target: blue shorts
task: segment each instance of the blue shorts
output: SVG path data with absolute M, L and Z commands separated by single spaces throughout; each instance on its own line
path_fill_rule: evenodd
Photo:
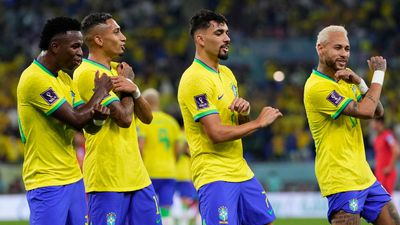
M 329 208 L 328 211 L 328 219 L 330 223 L 333 215 L 341 210 L 342 210 L 348 213 L 355 214 L 360 214 L 366 221 L 370 223 L 374 222 L 384 206 L 387 202 L 391 201 L 391 197 L 377 180 L 373 185 L 366 189 L 359 191 L 353 191 L 343 192 L 327 196 Z
M 67 185 L 42 187 L 27 191 L 27 199 L 30 210 L 30 224 L 33 225 L 82 225 L 87 223 L 87 207 L 83 179 L 74 183 Z
M 230 182 L 218 181 L 207 184 L 201 187 L 198 192 L 199 196 L 199 203 L 200 213 L 203 220 L 203 224 L 212 225 L 228 224 L 231 225 L 264 225 L 275 220 L 275 215 L 272 207 L 268 200 L 266 193 L 261 185 L 255 177 L 250 180 L 242 182 Z
M 193 200 L 197 200 L 197 193 L 195 188 L 194 187 L 192 182 L 190 181 L 177 181 L 176 186 L 176 191 L 179 193 L 180 197 L 184 197 L 189 198 Z
M 175 189 L 176 180 L 174 179 L 153 179 L 152 177 L 152 183 L 159 200 L 159 203 L 160 207 L 170 207 L 173 203 L 173 197 Z
M 89 217 L 89 224 L 96 225 L 136 225 L 140 224 L 157 225 L 162 225 L 161 216 L 158 205 L 158 201 L 153 187 L 152 185 L 136 191 L 128 192 L 92 192 L 88 193 Z

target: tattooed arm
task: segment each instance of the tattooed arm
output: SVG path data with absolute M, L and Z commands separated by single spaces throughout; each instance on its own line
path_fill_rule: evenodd
M 379 100 L 381 93 L 382 89 L 382 85 L 375 82 L 371 84 L 371 85 L 364 98 L 358 103 L 354 101 L 347 105 L 347 107 L 343 110 L 343 114 L 346 115 L 364 119 L 370 119 L 376 117 L 383 116 L 384 111 L 382 105 Z M 386 61 L 383 57 L 377 56 L 372 58 L 368 62 L 370 69 L 374 71 L 378 70 L 385 71 L 386 69 Z

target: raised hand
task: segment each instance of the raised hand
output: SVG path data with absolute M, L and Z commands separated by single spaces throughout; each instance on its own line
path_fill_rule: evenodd
M 249 111 L 250 107 L 250 103 L 244 99 L 242 98 L 235 98 L 231 104 L 228 108 L 232 111 L 235 111 L 241 114 L 245 114 Z
M 379 70 L 385 72 L 386 70 L 387 65 L 386 63 L 386 59 L 381 56 L 374 56 L 369 59 L 371 60 L 367 60 L 369 68 L 373 73 L 375 70 Z
M 256 120 L 260 125 L 261 127 L 265 127 L 273 123 L 275 120 L 284 115 L 277 109 L 272 107 L 266 106 L 268 107 L 263 107 L 263 108 Z
M 112 90 L 113 86 L 113 84 L 110 78 L 107 74 L 103 73 L 100 77 L 100 72 L 96 70 L 94 82 L 95 84 L 95 90 L 99 89 L 103 89 L 106 93 L 108 93 Z
M 109 117 L 110 113 L 110 109 L 107 107 L 100 104 L 95 104 L 93 108 L 93 119 L 98 120 L 105 120 Z
M 337 80 L 343 80 L 348 83 L 357 84 L 357 85 L 360 84 L 361 80 L 361 79 L 355 72 L 350 69 L 346 68 L 347 69 L 342 69 L 337 71 L 335 74 L 336 81 Z
M 114 77 L 111 77 L 111 79 L 113 86 L 113 90 L 116 92 L 123 92 L 128 93 L 130 94 L 135 92 L 138 88 L 136 84 L 131 80 L 123 76 L 118 76 Z
M 117 72 L 119 76 L 122 76 L 131 80 L 132 81 L 134 80 L 135 76 L 134 72 L 131 66 L 130 66 L 126 63 L 125 62 L 121 62 L 117 67 Z

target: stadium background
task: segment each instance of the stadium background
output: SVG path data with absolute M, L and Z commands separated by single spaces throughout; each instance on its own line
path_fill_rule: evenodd
M 228 19 L 232 44 L 229 59 L 223 62 L 233 70 L 239 82 L 240 95 L 252 102 L 253 119 L 264 105 L 271 105 L 280 109 L 285 117 L 268 128 L 259 131 L 244 139 L 245 156 L 258 177 L 271 193 L 285 194 L 319 192 L 313 169 L 314 149 L 312 139 L 309 132 L 302 102 L 303 85 L 312 68 L 317 65 L 317 56 L 315 52 L 315 43 L 317 32 L 326 25 L 335 24 L 343 25 L 348 29 L 351 46 L 350 67 L 369 81 L 371 76 L 366 61 L 371 55 L 382 55 L 388 60 L 388 70 L 381 100 L 385 108 L 386 122 L 400 135 L 400 107 L 398 103 L 400 93 L 397 86 L 400 82 L 400 1 L 392 0 L 375 1 L 371 0 L 325 0 L 321 1 L 303 0 L 294 1 L 282 0 L 257 1 L 253 0 L 223 0 L 219 1 L 205 0 L 194 1 L 174 0 L 167 1 L 157 0 L 112 1 L 100 0 L 87 1 L 83 0 L 1 0 L 0 5 L 0 29 L 2 33 L 0 37 L 0 193 L 2 197 L 24 192 L 21 180 L 21 171 L 23 148 L 19 138 L 16 108 L 16 86 L 21 72 L 39 52 L 37 47 L 41 29 L 47 19 L 56 16 L 70 16 L 80 20 L 90 12 L 101 11 L 110 12 L 122 27 L 123 31 L 127 38 L 127 51 L 121 59 L 132 65 L 136 74 L 136 80 L 143 90 L 147 87 L 157 88 L 162 93 L 162 105 L 164 110 L 174 115 L 179 115 L 179 108 L 175 97 L 180 76 L 184 70 L 193 61 L 194 47 L 188 33 L 188 22 L 191 15 L 198 9 L 205 8 L 215 10 L 225 15 Z M 368 123 L 363 123 L 367 157 L 373 167 L 373 151 L 370 145 L 374 135 L 368 127 Z M 3 202 L 0 206 L 0 211 L 8 206 Z M 292 222 L 287 224 L 300 224 Z

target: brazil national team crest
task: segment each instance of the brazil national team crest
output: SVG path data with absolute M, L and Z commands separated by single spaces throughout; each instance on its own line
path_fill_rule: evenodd
M 222 206 L 218 208 L 219 218 L 219 224 L 228 224 L 228 211 L 226 207 L 224 206 Z
M 113 212 L 109 213 L 108 213 L 106 217 L 107 217 L 107 225 L 115 225 L 116 219 L 116 214 Z
M 349 208 L 354 212 L 356 212 L 358 209 L 358 199 L 354 198 L 350 200 L 349 201 Z

